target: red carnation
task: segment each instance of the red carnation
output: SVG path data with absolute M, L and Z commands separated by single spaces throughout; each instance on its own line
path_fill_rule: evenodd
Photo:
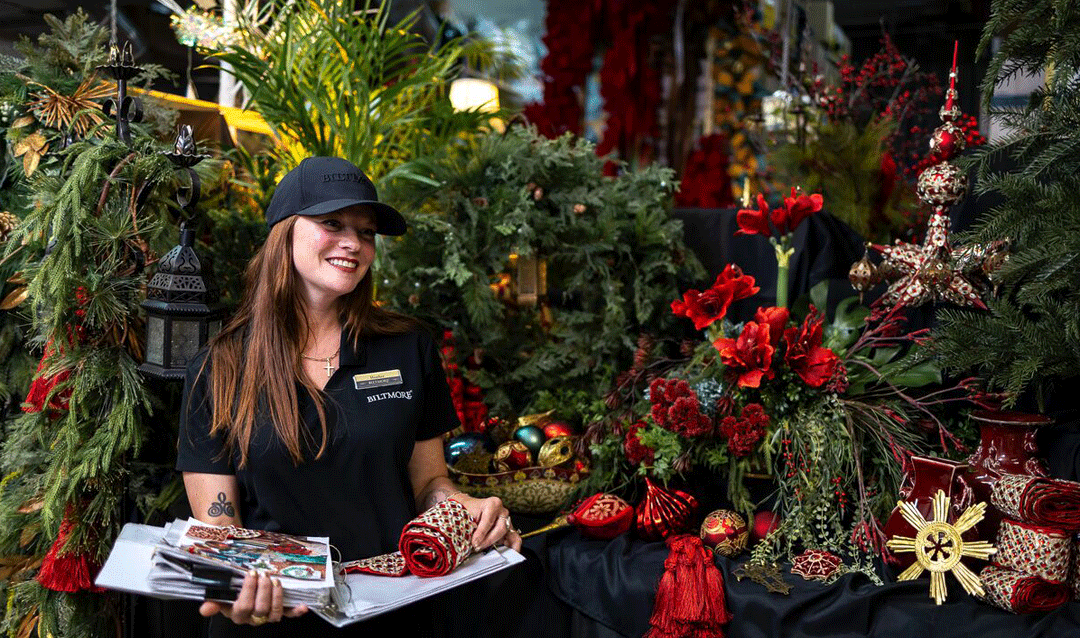
M 722 363 L 738 374 L 737 384 L 741 387 L 759 387 L 762 378 L 772 379 L 775 373 L 770 369 L 775 349 L 771 342 L 769 323 L 761 324 L 748 321 L 738 339 L 720 338 L 713 342 L 713 346 L 719 351 Z
M 643 422 L 638 421 L 629 427 L 624 441 L 624 450 L 627 459 L 631 465 L 652 464 L 654 457 L 654 451 L 650 448 L 642 444 L 638 436 L 638 431 L 646 427 Z
M 786 330 L 784 336 L 787 346 L 785 357 L 787 364 L 811 387 L 820 387 L 832 377 L 840 360 L 830 349 L 821 347 L 823 339 L 823 327 L 824 319 L 815 307 L 811 306 L 810 312 L 800 327 L 793 327 Z
M 749 455 L 757 444 L 764 436 L 769 424 L 769 418 L 760 404 L 750 404 L 744 407 L 739 418 L 732 416 L 725 417 L 720 424 L 720 431 L 723 436 L 728 439 L 728 449 L 735 457 L 743 457 Z
M 712 287 L 703 292 L 692 289 L 685 292 L 682 300 L 676 300 L 671 303 L 672 312 L 676 315 L 692 319 L 697 330 L 702 330 L 725 316 L 732 302 L 747 298 L 757 293 L 761 289 L 755 285 L 755 280 L 752 276 L 744 275 L 740 268 L 730 263 L 718 276 Z

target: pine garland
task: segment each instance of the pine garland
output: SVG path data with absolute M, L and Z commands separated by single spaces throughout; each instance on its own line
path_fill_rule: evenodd
M 1025 392 L 1031 392 L 1039 409 L 1045 409 L 1051 393 L 1077 374 L 1080 364 L 1080 203 L 1080 138 L 1076 133 L 1080 117 L 1080 3 L 1049 0 L 995 0 L 980 46 L 984 51 L 993 37 L 1003 35 L 1001 47 L 991 60 L 982 89 L 987 101 L 998 83 L 1018 73 L 1048 73 L 1047 87 L 1034 92 L 1028 106 L 991 113 L 1013 131 L 1001 141 L 972 153 L 979 193 L 997 192 L 1004 201 L 984 215 L 960 241 L 983 243 L 1004 238 L 1013 239 L 1013 254 L 997 274 L 1001 294 L 988 301 L 988 313 L 954 308 L 939 313 L 941 324 L 935 334 L 934 349 L 948 367 L 955 370 L 973 370 L 985 378 L 990 389 L 1008 392 L 1008 404 L 1016 404 Z M 1017 167 L 1007 172 L 994 169 L 996 161 L 1009 160 Z
M 32 341 L 44 349 L 35 384 L 60 379 L 37 406 L 23 405 L 28 412 L 12 422 L 0 459 L 6 477 L 0 497 L 0 544 L 5 556 L 31 559 L 25 570 L 12 576 L 5 626 L 9 631 L 29 622 L 39 622 L 39 631 L 56 636 L 92 636 L 114 631 L 116 622 L 109 597 L 80 592 L 70 594 L 50 591 L 29 577 L 64 526 L 66 542 L 57 546 L 58 556 L 100 564 L 118 532 L 129 474 L 125 461 L 139 453 L 151 398 L 137 367 L 141 357 L 139 305 L 146 276 L 138 263 L 145 254 L 162 254 L 169 244 L 162 197 L 154 193 L 143 208 L 136 208 L 134 193 L 142 188 L 169 193 L 174 169 L 151 138 L 139 137 L 131 148 L 110 138 L 91 137 L 64 150 L 59 173 L 34 175 L 33 183 L 40 205 L 28 212 L 8 246 L 23 244 L 42 259 L 24 267 L 29 286 Z

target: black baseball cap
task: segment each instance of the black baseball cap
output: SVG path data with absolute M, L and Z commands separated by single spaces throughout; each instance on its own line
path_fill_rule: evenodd
M 385 235 L 402 235 L 407 231 L 406 219 L 394 208 L 379 201 L 376 189 L 370 179 L 352 163 L 344 159 L 332 157 L 310 157 L 303 160 L 279 181 L 266 212 L 266 221 L 269 228 L 292 215 L 315 216 L 325 214 L 353 205 L 365 205 L 374 210 L 376 217 L 376 232 Z

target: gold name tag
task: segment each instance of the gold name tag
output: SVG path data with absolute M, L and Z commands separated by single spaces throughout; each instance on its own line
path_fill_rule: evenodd
M 402 377 L 399 369 L 368 373 L 353 375 L 354 384 L 356 390 L 360 390 L 381 387 L 394 386 L 402 384 Z

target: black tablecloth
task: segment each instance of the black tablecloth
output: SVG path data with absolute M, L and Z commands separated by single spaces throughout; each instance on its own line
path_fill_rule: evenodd
M 727 605 L 734 618 L 725 630 L 727 638 L 771 638 L 791 636 L 842 637 L 866 636 L 907 638 L 992 637 L 1033 637 L 1060 638 L 1080 636 L 1080 603 L 1074 601 L 1052 612 L 1038 615 L 1015 615 L 981 603 L 964 592 L 957 581 L 948 575 L 949 599 L 939 607 L 928 596 L 929 578 L 894 583 L 890 577 L 882 587 L 874 584 L 863 574 L 849 574 L 830 585 L 804 581 L 800 576 L 785 574 L 786 581 L 794 586 L 789 596 L 768 593 L 764 587 L 747 580 L 739 582 L 731 573 L 745 558 L 738 560 L 718 558 L 717 565 L 723 574 Z M 588 540 L 571 530 L 551 539 L 547 546 L 552 593 L 598 625 L 581 633 L 597 636 L 616 635 L 635 637 L 645 633 L 667 550 L 665 543 L 631 540 L 627 534 L 608 542 Z

